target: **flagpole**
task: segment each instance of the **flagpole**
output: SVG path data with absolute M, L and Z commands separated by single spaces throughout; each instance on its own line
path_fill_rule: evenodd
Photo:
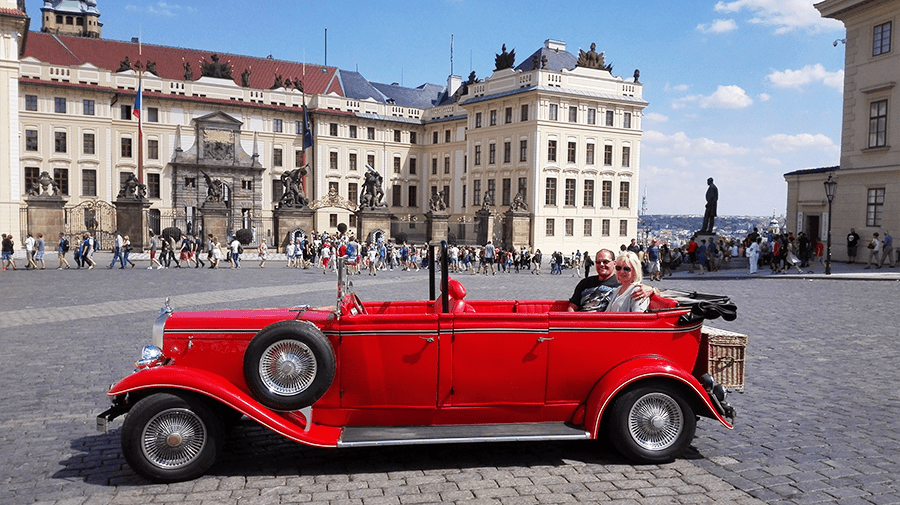
M 138 174 L 138 178 L 139 184 L 144 184 L 143 169 L 143 139 L 142 118 L 142 114 L 140 110 L 138 110 Z M 138 67 L 139 71 L 139 80 L 138 95 L 135 105 L 140 108 L 142 107 L 142 81 L 143 67 Z M 142 55 L 142 49 L 141 34 L 139 34 L 138 42 L 139 44 L 139 59 Z

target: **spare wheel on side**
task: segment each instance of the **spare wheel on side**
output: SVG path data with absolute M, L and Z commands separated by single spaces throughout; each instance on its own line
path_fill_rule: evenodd
M 282 411 L 298 410 L 311 405 L 325 393 L 332 383 L 335 373 L 335 354 L 330 342 L 320 330 L 309 322 L 289 320 L 273 323 L 262 330 L 252 339 L 245 352 L 243 362 L 243 370 L 246 382 L 251 393 L 260 403 L 272 409 Z

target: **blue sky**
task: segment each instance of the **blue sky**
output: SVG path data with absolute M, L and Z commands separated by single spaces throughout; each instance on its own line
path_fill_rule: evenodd
M 595 42 L 614 66 L 612 74 L 629 77 L 639 68 L 648 106 L 645 110 L 640 180 L 641 197 L 646 191 L 648 214 L 702 214 L 707 177 L 714 177 L 720 193 L 720 215 L 783 215 L 787 203 L 784 172 L 839 164 L 844 46 L 833 42 L 844 37 L 845 30 L 839 21 L 821 19 L 811 0 L 640 1 L 498 2 L 486 0 L 434 0 L 427 2 L 372 0 L 368 2 L 287 0 L 256 1 L 218 0 L 168 1 L 98 0 L 104 39 L 128 40 L 140 33 L 145 43 L 184 47 L 321 64 L 326 63 L 325 32 L 327 28 L 327 65 L 361 72 L 369 81 L 417 86 L 426 82 L 445 85 L 450 69 L 450 41 L 454 39 L 454 73 L 465 77 L 473 69 L 480 79 L 490 74 L 502 44 L 517 50 L 517 64 L 549 38 L 566 42 L 573 54 Z M 27 0 L 27 7 L 38 29 L 41 0 Z

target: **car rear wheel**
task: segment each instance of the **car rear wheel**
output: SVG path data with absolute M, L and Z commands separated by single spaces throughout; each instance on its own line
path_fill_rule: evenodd
M 612 407 L 612 416 L 609 433 L 611 441 L 620 453 L 635 462 L 653 464 L 668 462 L 680 455 L 687 449 L 693 439 L 696 427 L 696 419 L 690 406 L 676 389 L 660 382 L 636 387 L 624 393 L 616 399 Z
M 135 404 L 126 417 L 123 425 L 121 445 L 125 459 L 136 473 L 152 481 L 165 483 L 194 479 L 204 474 L 215 461 L 223 441 L 222 425 L 216 410 L 201 398 L 185 393 L 158 393 L 144 398 Z
M 299 321 L 280 321 L 265 328 L 252 339 L 245 352 L 243 365 L 245 379 L 252 394 L 260 403 L 274 410 L 287 411 L 298 410 L 311 405 L 325 393 L 332 383 L 335 372 L 335 356 L 331 344 L 321 331 L 312 324 Z

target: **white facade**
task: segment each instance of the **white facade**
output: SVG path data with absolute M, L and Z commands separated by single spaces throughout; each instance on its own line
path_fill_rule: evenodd
M 345 199 L 358 202 L 367 163 L 383 174 L 386 204 L 403 231 L 423 236 L 432 192 L 445 191 L 450 215 L 450 234 L 459 242 L 474 243 L 475 212 L 481 209 L 488 191 L 490 208 L 500 217 L 520 191 L 532 218 L 529 246 L 547 252 L 614 248 L 636 236 L 641 142 L 642 85 L 598 69 L 577 67 L 570 69 L 500 70 L 451 97 L 444 93 L 438 106 L 418 108 L 378 97 L 355 97 L 336 87 L 337 77 L 320 86 L 321 92 L 304 94 L 291 88 L 263 89 L 240 86 L 240 77 L 185 79 L 144 74 L 143 170 L 152 211 L 165 216 L 182 216 L 187 209 L 173 209 L 173 187 L 187 182 L 173 180 L 170 162 L 178 146 L 186 150 L 194 144 L 192 119 L 219 111 L 242 122 L 240 139 L 244 152 L 257 153 L 264 170 L 262 187 L 257 189 L 264 219 L 271 219 L 278 197 L 281 173 L 302 166 L 302 103 L 309 105 L 315 146 L 306 152 L 310 169 L 306 192 L 311 202 L 324 197 L 333 188 Z M 138 84 L 137 72 L 98 67 L 90 63 L 67 65 L 46 61 L 36 53 L 20 61 L 3 45 L 3 99 L 10 103 L 3 125 L 19 125 L 1 136 L 9 145 L 0 175 L 6 182 L 0 219 L 5 231 L 25 233 L 19 220 L 28 182 L 45 170 L 60 182 L 69 208 L 89 200 L 113 201 L 124 177 L 138 170 L 137 121 L 129 114 Z M 354 228 L 356 217 L 350 208 L 330 207 L 316 209 L 315 230 L 333 232 L 339 222 Z M 565 51 L 565 43 L 549 41 L 543 50 Z M 4 23 L 4 45 L 16 28 Z M 451 92 L 461 85 L 459 77 L 447 80 Z M 497 218 L 495 236 L 505 223 Z

